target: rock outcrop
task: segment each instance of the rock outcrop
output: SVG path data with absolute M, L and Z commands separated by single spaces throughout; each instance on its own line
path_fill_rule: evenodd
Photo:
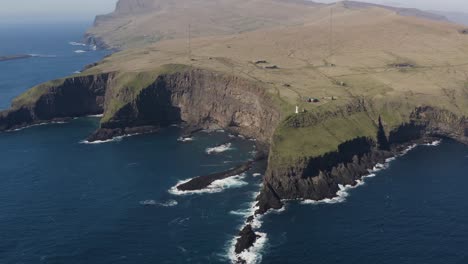
M 40 85 L 33 88 L 13 101 L 11 109 L 6 111 L 0 112 L 0 131 L 14 129 L 34 124 L 66 118 L 98 114 L 103 113 L 104 99 L 105 93 L 112 75 L 109 72 L 105 74 L 73 77 L 62 80 L 55 81 Z
M 182 122 L 191 130 L 214 128 L 223 128 L 235 133 L 239 133 L 251 138 L 255 138 L 268 144 L 280 119 L 280 114 L 276 107 L 263 89 L 250 81 L 238 77 L 230 76 L 200 69 L 192 69 L 185 71 L 160 75 L 149 86 L 145 87 L 136 95 L 134 99 L 129 101 L 113 113 L 106 121 L 102 123 L 101 128 L 107 130 L 113 129 L 118 130 L 129 127 L 150 126 L 164 126 Z M 106 105 L 122 95 L 116 94 L 107 94 L 106 99 Z M 98 138 L 100 140 L 109 139 L 106 137 Z M 111 132 L 111 137 L 117 134 Z

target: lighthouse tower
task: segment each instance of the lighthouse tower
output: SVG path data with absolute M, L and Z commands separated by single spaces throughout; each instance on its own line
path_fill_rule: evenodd
M 296 108 L 295 113 L 298 114 L 299 114 L 299 107 L 297 105 Z

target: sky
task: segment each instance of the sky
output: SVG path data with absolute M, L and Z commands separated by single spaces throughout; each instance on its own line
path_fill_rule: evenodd
M 114 11 L 116 0 L 0 0 L 0 22 L 29 22 L 78 21 L 92 21 L 97 14 L 104 14 Z
M 456 12 L 461 12 L 468 13 L 468 0 L 357 0 L 357 1 L 374 3 L 400 7 L 409 7 L 416 8 L 424 10 L 445 11 Z M 314 0 L 317 2 L 326 2 L 324 3 L 337 2 L 334 0 Z
M 104 14 L 113 11 L 117 0 L 0 0 L 0 23 L 5 22 L 14 22 L 18 23 L 37 22 L 76 21 L 92 21 L 97 14 Z M 360 0 L 362 1 L 404 7 L 413 7 L 425 10 L 450 11 L 455 11 L 468 13 L 468 0 Z M 335 2 L 335 0 L 314 0 L 317 2 Z

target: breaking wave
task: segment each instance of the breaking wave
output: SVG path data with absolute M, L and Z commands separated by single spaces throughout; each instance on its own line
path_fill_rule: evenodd
M 95 115 L 89 115 L 86 117 L 92 117 L 101 118 L 105 115 L 101 114 L 97 114 Z
M 122 139 L 126 136 L 119 136 L 111 139 L 105 140 L 100 140 L 89 142 L 91 141 L 85 140 L 80 141 L 81 144 L 100 144 L 114 142 L 118 142 L 122 141 Z
M 434 142 L 423 144 L 426 146 L 437 146 L 441 144 L 442 140 L 435 140 L 437 141 L 432 141 Z
M 208 154 L 212 154 L 221 153 L 230 150 L 232 150 L 232 144 L 230 143 L 225 143 L 227 144 L 220 145 L 215 147 L 209 148 L 206 149 L 206 153 Z
M 154 200 L 146 200 L 138 202 L 142 205 L 149 206 L 155 206 L 170 207 L 175 206 L 179 203 L 175 200 L 170 200 L 163 202 L 158 202 Z
M 40 126 L 52 124 L 65 124 L 68 122 L 62 121 L 50 121 L 52 122 L 47 122 L 35 124 L 18 128 L 16 129 L 8 130 L 5 132 L 15 132 L 30 128 Z
M 196 140 L 192 137 L 179 137 L 177 140 L 177 141 L 182 142 L 190 142 Z
M 85 53 L 88 51 L 82 50 L 76 50 L 73 52 L 78 53 Z
M 36 54 L 27 54 L 30 55 L 32 57 L 47 58 L 53 58 L 57 57 L 56 55 L 52 55 Z
M 256 199 L 260 192 L 255 192 L 253 196 L 254 201 L 250 203 L 248 208 L 234 211 L 230 211 L 230 214 L 243 216 L 245 220 L 245 224 L 248 224 L 247 220 L 250 216 L 254 216 L 252 221 L 249 223 L 252 227 L 256 234 L 260 236 L 255 242 L 252 247 L 238 254 L 235 253 L 235 246 L 239 237 L 240 236 L 236 236 L 230 240 L 228 247 L 227 257 L 231 263 L 238 263 L 239 258 L 247 264 L 253 264 L 260 263 L 262 259 L 262 253 L 265 246 L 268 240 L 268 237 L 266 233 L 257 231 L 261 228 L 263 222 L 262 218 L 266 215 L 270 213 L 280 213 L 286 210 L 286 205 L 282 208 L 277 210 L 271 209 L 263 215 L 255 215 L 255 213 L 259 208 Z
M 70 45 L 75 46 L 87 46 L 87 44 L 83 43 L 75 42 L 71 41 L 73 42 L 69 42 Z
M 136 133 L 134 134 L 126 134 L 121 136 L 117 136 L 107 140 L 101 140 L 93 141 L 91 142 L 87 140 L 83 140 L 78 143 L 83 144 L 100 144 L 114 142 L 119 142 L 123 140 L 125 138 L 139 135 L 142 133 Z M 102 115 L 95 115 L 93 116 L 88 116 L 91 117 L 99 117 Z
M 397 157 L 401 157 L 405 155 L 410 151 L 417 147 L 417 144 L 412 144 L 405 149 L 399 154 L 394 157 L 388 158 L 386 159 L 384 164 L 379 163 L 374 166 L 373 169 L 369 170 L 369 175 L 363 176 L 360 180 L 356 180 L 356 185 L 338 185 L 339 189 L 336 194 L 336 196 L 332 198 L 328 198 L 320 200 L 304 200 L 300 202 L 303 204 L 329 204 L 340 203 L 344 202 L 349 195 L 349 190 L 356 188 L 365 184 L 365 179 L 375 177 L 376 175 L 375 173 L 388 168 L 391 162 L 397 159 Z M 422 144 L 428 146 L 437 146 L 441 144 L 441 140 L 437 140 L 430 143 Z
M 233 188 L 238 188 L 249 184 L 245 181 L 243 181 L 246 175 L 242 174 L 222 179 L 213 181 L 210 185 L 205 188 L 200 190 L 186 191 L 182 191 L 176 188 L 180 185 L 188 182 L 193 179 L 181 180 L 176 185 L 169 189 L 169 193 L 176 195 L 189 195 L 196 194 L 213 193 L 217 193 L 221 192 L 226 189 Z

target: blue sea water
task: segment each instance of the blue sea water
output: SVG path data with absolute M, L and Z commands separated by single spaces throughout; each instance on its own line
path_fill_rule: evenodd
M 225 132 L 198 133 L 193 142 L 177 142 L 180 132 L 177 127 L 170 127 L 157 134 L 131 137 L 104 144 L 85 144 L 81 143 L 98 125 L 98 118 L 87 117 L 73 120 L 69 123 L 38 126 L 14 132 L 0 134 L 0 263 L 10 264 L 61 264 L 228 263 L 227 253 L 231 242 L 244 220 L 243 211 L 249 208 L 262 179 L 253 173 L 264 173 L 264 164 L 260 163 L 243 178 L 224 182 L 215 192 L 180 196 L 169 193 L 169 189 L 181 180 L 229 168 L 252 157 L 253 142 L 239 138 L 232 139 Z M 421 146 L 392 162 L 389 168 L 366 180 L 366 184 L 350 191 L 346 201 L 338 204 L 305 205 L 290 202 L 284 212 L 264 216 L 261 231 L 268 235 L 262 263 L 323 263 L 442 264 L 468 263 L 468 236 L 466 187 L 468 183 L 468 147 L 446 140 L 438 147 Z M 55 56 L 41 57 L 0 63 L 0 109 L 8 108 L 11 99 L 35 84 L 68 75 L 107 55 L 103 51 L 74 52 L 87 47 L 69 45 L 69 41 L 79 41 L 88 24 L 0 26 L 0 54 L 30 53 Z M 206 148 L 217 146 L 231 139 L 233 149 L 214 155 L 206 155 Z
M 247 209 L 253 200 L 253 194 L 259 190 L 260 177 L 254 177 L 252 173 L 263 172 L 264 164 L 260 163 L 242 179 L 230 180 L 221 183 L 213 193 L 180 196 L 171 194 L 167 191 L 181 180 L 224 170 L 252 158 L 253 142 L 242 138 L 231 139 L 228 134 L 220 132 L 196 134 L 194 141 L 185 143 L 177 142 L 180 132 L 176 126 L 165 129 L 158 134 L 125 138 L 120 141 L 103 144 L 85 144 L 79 143 L 98 127 L 98 118 L 79 118 L 65 124 L 55 124 L 32 127 L 20 131 L 0 133 L 0 263 L 67 263 L 99 264 L 110 263 L 226 263 L 231 241 L 245 218 L 236 211 Z M 0 28 L 1 41 L 0 48 L 2 54 L 32 53 L 55 56 L 0 62 L 0 108 L 7 108 L 11 99 L 35 84 L 67 75 L 103 57 L 107 52 L 91 51 L 82 54 L 73 52 L 87 47 L 69 45 L 69 41 L 79 41 L 88 24 L 59 26 L 20 26 Z M 232 149 L 223 153 L 208 155 L 205 149 L 223 144 L 230 139 Z

